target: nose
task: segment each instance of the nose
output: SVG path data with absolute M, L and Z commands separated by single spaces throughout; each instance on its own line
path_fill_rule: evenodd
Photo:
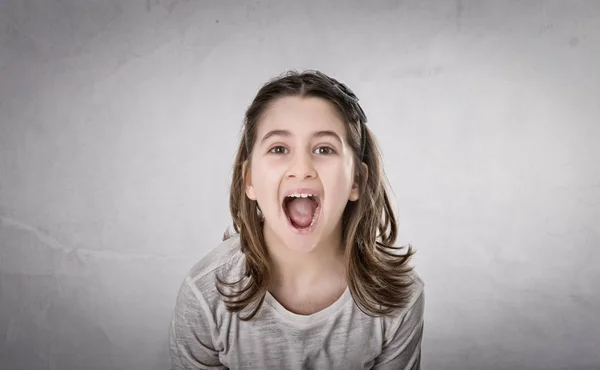
M 297 151 L 291 158 L 288 169 L 287 173 L 287 177 L 293 177 L 297 179 L 316 178 L 316 172 L 311 155 L 309 153 L 301 152 Z

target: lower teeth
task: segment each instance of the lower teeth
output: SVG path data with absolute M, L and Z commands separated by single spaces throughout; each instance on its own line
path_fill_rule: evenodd
M 317 210 L 314 211 L 316 212 L 314 212 L 312 220 L 308 228 L 312 227 L 313 226 L 317 216 Z

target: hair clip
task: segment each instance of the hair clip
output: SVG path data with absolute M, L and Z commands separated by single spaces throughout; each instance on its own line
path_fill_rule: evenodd
M 352 90 L 344 84 L 340 82 L 334 80 L 334 86 L 343 94 L 350 100 L 355 103 L 357 103 L 358 99 Z
M 358 102 L 359 100 L 355 93 L 347 86 L 343 83 L 342 83 L 331 77 L 319 71 L 315 71 L 317 75 L 321 76 L 331 82 L 334 87 L 348 100 L 354 105 L 358 112 L 360 120 L 363 124 L 367 122 L 367 118 L 362 108 Z

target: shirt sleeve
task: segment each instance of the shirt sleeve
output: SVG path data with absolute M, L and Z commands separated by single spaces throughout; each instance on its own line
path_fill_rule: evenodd
M 219 362 L 219 352 L 215 349 L 212 338 L 217 332 L 215 322 L 205 300 L 198 289 L 188 277 L 183 283 L 180 288 L 170 326 L 169 342 L 172 370 L 227 369 Z
M 421 345 L 424 323 L 424 292 L 422 289 L 419 294 L 409 307 L 405 314 L 393 321 L 386 336 L 381 354 L 376 358 L 373 370 L 420 370 L 421 366 Z

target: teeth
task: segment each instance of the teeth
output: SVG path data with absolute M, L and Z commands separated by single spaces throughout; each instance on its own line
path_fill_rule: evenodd
M 303 193 L 296 193 L 286 196 L 289 197 L 303 198 L 307 198 L 315 195 L 312 194 L 304 193 Z
M 309 228 L 312 227 L 316 219 L 317 215 L 316 211 L 313 216 L 313 218 L 309 227 Z

